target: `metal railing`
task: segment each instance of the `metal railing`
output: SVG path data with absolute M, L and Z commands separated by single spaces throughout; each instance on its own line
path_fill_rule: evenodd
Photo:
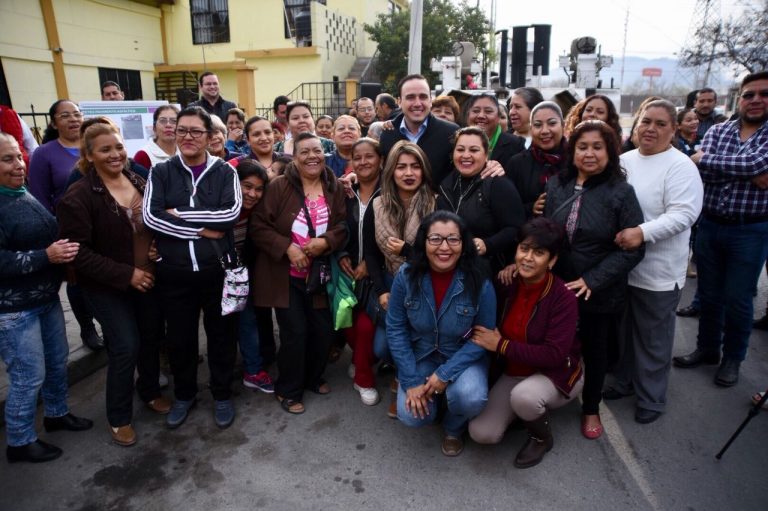
M 362 73 L 359 80 L 360 83 L 379 82 L 379 78 L 377 68 L 378 60 L 379 56 L 379 52 L 378 47 L 367 64 Z
M 34 105 L 30 104 L 30 112 L 18 112 L 18 114 L 30 129 L 38 144 L 40 144 L 42 140 L 44 132 L 50 121 L 48 112 L 41 113 L 35 112 Z

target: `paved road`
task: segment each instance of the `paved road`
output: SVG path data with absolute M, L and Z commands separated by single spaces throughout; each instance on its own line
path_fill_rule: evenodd
M 711 381 L 715 369 L 673 370 L 668 413 L 654 424 L 642 426 L 633 422 L 633 403 L 628 399 L 607 404 L 601 413 L 608 433 L 595 442 L 583 439 L 579 432 L 579 407 L 575 402 L 553 414 L 555 447 L 538 467 L 522 471 L 514 468 L 511 461 L 525 437 L 524 431 L 509 431 L 502 445 L 490 447 L 468 443 L 464 454 L 451 460 L 440 453 L 440 431 L 436 426 L 413 431 L 386 417 L 386 402 L 374 407 L 363 407 L 346 374 L 349 353 L 326 374 L 334 390 L 329 396 L 307 396 L 305 415 L 292 417 L 281 410 L 273 398 L 236 386 L 237 421 L 229 430 L 219 431 L 213 423 L 210 395 L 202 391 L 200 404 L 180 430 L 168 431 L 162 420 L 137 404 L 135 423 L 140 442 L 130 449 L 110 444 L 103 404 L 104 370 L 93 375 L 71 388 L 71 406 L 76 413 L 96 419 L 95 429 L 84 433 L 41 433 L 41 437 L 62 447 L 66 453 L 57 461 L 41 465 L 10 465 L 0 459 L 0 510 L 204 510 L 391 509 L 448 510 L 473 508 L 487 510 L 541 509 L 768 510 L 765 480 L 768 467 L 768 412 L 759 413 L 719 463 L 713 456 L 747 414 L 749 394 L 768 385 L 768 333 L 755 332 L 740 383 L 731 389 L 716 388 Z M 695 345 L 696 320 L 679 320 L 675 352 L 685 352 Z M 759 303 L 765 303 L 766 284 L 762 282 Z M 384 391 L 387 382 L 382 378 L 378 387 Z

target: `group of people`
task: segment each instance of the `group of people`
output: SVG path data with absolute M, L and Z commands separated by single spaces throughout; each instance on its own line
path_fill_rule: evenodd
M 85 430 L 94 423 L 71 414 L 66 403 L 66 341 L 58 289 L 64 276 L 102 328 L 108 358 L 106 404 L 110 436 L 117 445 L 130 446 L 138 441 L 133 425 L 133 392 L 172 429 L 182 426 L 197 402 L 198 322 L 203 313 L 214 422 L 227 429 L 237 416 L 230 392 L 239 345 L 244 386 L 273 395 L 287 414 L 305 413 L 304 392 L 326 395 L 332 390 L 324 375 L 333 352 L 346 343 L 353 349 L 349 375 L 364 405 L 381 402 L 375 368 L 380 363 L 393 367 L 388 414 L 409 427 L 442 422 L 441 452 L 450 457 L 462 453 L 467 435 L 478 443 L 498 443 L 514 420 L 523 424 L 529 435 L 513 462 L 520 469 L 537 465 L 553 446 L 549 412 L 582 396 L 581 432 L 588 440 L 601 437 L 600 400 L 636 396 L 635 420 L 643 425 L 657 420 L 665 410 L 677 309 L 688 263 L 690 229 L 702 212 L 696 244 L 702 314 L 697 351 L 674 360 L 680 368 L 721 361 L 715 382 L 734 384 L 746 351 L 752 292 L 768 252 L 768 71 L 747 76 L 739 88 L 738 119 L 713 126 L 698 146 L 688 117 L 663 98 L 649 101 L 638 111 L 629 141 L 623 140 L 614 103 L 602 95 L 586 97 L 566 115 L 535 88 L 515 89 L 505 105 L 488 92 L 472 95 L 462 105 L 433 96 L 423 75 L 406 75 L 398 85 L 398 97 L 360 98 L 349 115 L 316 119 L 310 102 L 274 100 L 275 121 L 246 114 L 221 98 L 215 73 L 200 77 L 201 101 L 180 110 L 168 104 L 153 112 L 154 139 L 130 159 L 118 128 L 106 117 L 84 119 L 75 102 L 60 99 L 52 107 L 48 139 L 33 153 L 28 172 L 18 140 L 0 133 L 0 353 L 11 377 L 6 416 L 9 461 L 48 461 L 62 451 L 38 438 L 33 425 L 37 395 L 42 388 L 46 429 Z M 226 261 L 249 268 L 249 294 L 242 312 L 222 314 Z M 162 395 L 161 346 L 167 349 L 175 399 Z M 279 328 L 279 349 L 273 338 L 273 311 Z M 691 153 L 677 139 L 693 143 Z

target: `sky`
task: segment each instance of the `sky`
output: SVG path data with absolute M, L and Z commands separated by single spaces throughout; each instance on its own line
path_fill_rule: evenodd
M 496 0 L 497 11 L 496 30 L 520 25 L 543 24 L 552 24 L 550 56 L 554 65 L 558 56 L 569 50 L 571 41 L 575 38 L 586 36 L 596 37 L 604 55 L 613 55 L 614 59 L 621 59 L 624 42 L 624 27 L 629 5 L 629 20 L 627 26 L 626 55 L 651 59 L 663 57 L 673 58 L 686 41 L 696 0 L 547 0 L 538 1 L 522 0 Z M 737 0 L 715 0 L 723 17 L 737 13 L 740 9 Z M 467 0 L 470 5 L 478 3 L 489 15 L 492 0 Z

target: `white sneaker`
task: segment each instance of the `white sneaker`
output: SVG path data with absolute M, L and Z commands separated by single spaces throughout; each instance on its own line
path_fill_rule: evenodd
M 353 384 L 354 388 L 359 392 L 361 399 L 364 405 L 371 406 L 375 405 L 379 402 L 380 398 L 379 394 L 376 388 L 363 388 L 356 384 Z
M 356 370 L 354 364 L 350 364 L 348 368 L 347 375 L 348 373 L 349 378 L 354 379 L 356 372 Z

